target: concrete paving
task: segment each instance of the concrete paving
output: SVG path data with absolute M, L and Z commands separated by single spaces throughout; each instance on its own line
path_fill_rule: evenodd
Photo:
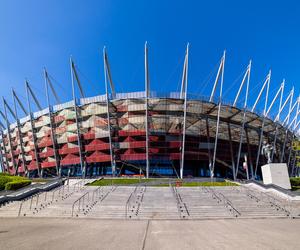
M 103 249 L 107 250 L 128 249 L 132 250 L 139 249 L 153 250 L 160 249 L 173 250 L 180 249 L 299 249 L 300 220 L 284 219 L 246 219 L 234 220 L 230 219 L 214 220 L 114 220 L 55 218 L 25 218 L 0 218 L 0 249 L 20 249 L 25 250 L 30 249 L 53 249 L 57 250 L 62 249 Z

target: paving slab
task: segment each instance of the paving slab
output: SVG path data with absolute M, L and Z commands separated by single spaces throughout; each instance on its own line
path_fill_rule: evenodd
M 62 249 L 102 249 L 109 250 L 128 249 L 132 250 L 139 249 L 153 250 L 160 249 L 164 250 L 191 249 L 299 249 L 300 220 L 284 219 L 243 219 L 235 220 L 231 219 L 211 220 L 121 220 L 78 219 L 65 218 L 61 219 L 49 218 L 0 218 L 0 249 L 11 249 L 34 250 L 53 249 L 57 250 Z
M 141 249 L 147 221 L 133 221 L 77 219 L 72 219 L 64 218 L 60 219 L 48 218 L 16 218 L 12 219 L 6 218 L 0 218 L 0 249 L 12 250 L 16 249 L 29 250 L 40 249 L 38 250 L 51 249 L 102 249 L 126 249 L 130 250 Z
M 228 219 L 221 220 L 177 221 L 152 221 L 149 225 L 148 231 L 145 244 L 147 250 L 162 249 L 166 250 L 183 249 L 273 249 L 299 249 L 299 240 L 300 220 L 274 219 L 244 219 L 236 220 Z

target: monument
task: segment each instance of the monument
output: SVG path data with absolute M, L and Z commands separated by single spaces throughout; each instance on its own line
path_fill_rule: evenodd
M 266 184 L 272 184 L 276 185 L 285 189 L 291 189 L 291 186 L 288 173 L 287 164 L 285 163 L 272 163 L 271 154 L 272 156 L 273 147 L 265 141 L 264 142 L 261 153 L 266 157 L 268 164 L 264 165 L 261 167 L 263 179 L 263 183 Z

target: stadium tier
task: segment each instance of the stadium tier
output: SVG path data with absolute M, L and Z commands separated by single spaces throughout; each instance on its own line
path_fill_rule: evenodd
M 280 108 L 277 116 L 273 119 L 269 117 L 269 112 L 276 100 L 283 92 L 283 84 L 279 89 L 271 104 L 265 107 L 263 113 L 257 113 L 255 108 L 265 88 L 267 96 L 270 79 L 269 73 L 260 92 L 252 109 L 247 108 L 247 101 L 239 107 L 237 103 L 242 88 L 246 87 L 246 97 L 248 93 L 251 62 L 248 66 L 235 101 L 231 104 L 222 101 L 222 90 L 225 53 L 222 58 L 211 96 L 207 98 L 187 93 L 187 78 L 188 48 L 186 54 L 183 71 L 181 91 L 167 94 L 161 94 L 149 91 L 147 56 L 147 47 L 145 47 L 145 87 L 146 91 L 129 93 L 115 93 L 111 78 L 107 55 L 104 50 L 105 79 L 106 95 L 77 99 L 74 90 L 76 81 L 81 92 L 81 87 L 75 64 L 71 61 L 73 96 L 73 101 L 52 106 L 50 105 L 47 91 L 48 108 L 35 112 L 31 111 L 30 99 L 40 106 L 28 82 L 26 82 L 28 109 L 26 110 L 13 91 L 14 104 L 18 103 L 27 116 L 19 119 L 16 110 L 12 110 L 4 99 L 4 112 L 0 112 L 6 121 L 6 126 L 1 125 L 1 162 L 2 170 L 14 174 L 36 176 L 85 176 L 114 175 L 118 176 L 135 174 L 148 176 L 176 176 L 182 178 L 186 176 L 207 176 L 235 178 L 251 178 L 260 176 L 260 166 L 266 163 L 266 158 L 261 152 L 265 142 L 274 148 L 271 157 L 273 162 L 287 162 L 291 176 L 295 173 L 295 153 L 292 149 L 292 144 L 296 137 L 297 119 L 299 108 L 299 99 L 292 103 L 293 91 L 284 102 L 280 99 Z M 290 103 L 288 117 L 297 106 L 297 113 L 294 119 L 290 118 L 281 121 L 281 111 Z M 46 92 L 49 85 L 54 92 L 49 76 L 45 70 Z M 8 123 L 7 110 L 16 118 L 16 123 Z M 216 99 L 215 92 L 220 84 L 220 94 Z

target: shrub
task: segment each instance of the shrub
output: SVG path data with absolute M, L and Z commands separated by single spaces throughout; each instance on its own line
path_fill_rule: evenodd
M 290 179 L 291 185 L 294 186 L 300 186 L 300 178 L 298 177 L 293 177 L 291 178 Z
M 0 176 L 0 190 L 4 190 L 5 188 L 5 184 L 11 181 L 11 180 L 10 176 Z
M 16 181 L 7 182 L 5 185 L 5 190 L 17 190 L 23 187 L 27 186 L 31 184 L 31 181 L 29 180 L 14 180 Z
M 19 176 L 11 176 L 9 177 L 11 181 L 16 181 L 27 180 L 27 178 Z
M 4 190 L 5 189 L 5 185 L 9 182 L 16 182 L 20 181 L 27 180 L 27 178 L 19 176 L 12 176 L 6 173 L 1 173 L 0 178 L 0 190 Z
M 1 176 L 12 176 L 10 174 L 5 172 L 1 172 L 0 175 Z

